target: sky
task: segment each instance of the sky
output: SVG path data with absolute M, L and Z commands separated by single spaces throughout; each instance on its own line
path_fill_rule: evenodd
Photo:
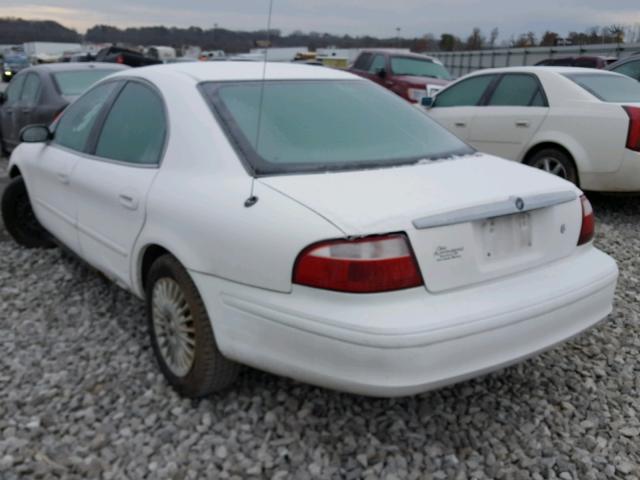
M 296 30 L 356 35 L 369 34 L 380 37 L 395 37 L 399 28 L 402 37 L 413 37 L 431 33 L 437 36 L 446 31 L 466 38 L 474 26 L 481 28 L 486 34 L 495 27 L 499 28 L 501 40 L 530 30 L 540 34 L 547 29 L 564 34 L 570 31 L 583 31 L 589 27 L 615 24 L 640 25 L 640 0 L 374 0 L 274 0 L 272 28 L 278 28 L 286 34 Z M 0 0 L 0 16 L 55 20 L 82 33 L 94 24 L 106 24 L 121 27 L 159 25 L 183 27 L 194 26 L 210 28 L 216 23 L 221 28 L 251 30 L 266 28 L 269 0 L 59 0 L 54 2 L 39 0 Z

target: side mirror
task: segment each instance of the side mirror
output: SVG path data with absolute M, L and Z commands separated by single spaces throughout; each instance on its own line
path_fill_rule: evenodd
M 381 68 L 376 71 L 376 74 L 379 78 L 384 79 L 386 76 L 386 70 L 383 68 Z
M 46 142 L 52 138 L 52 133 L 46 125 L 28 125 L 21 129 L 19 137 L 21 142 L 30 143 L 41 143 Z
M 422 97 L 421 101 L 421 105 L 426 108 L 430 108 L 434 105 L 435 99 L 434 97 Z
M 6 102 L 7 98 L 6 93 L 3 91 L 4 92 L 0 92 L 0 105 L 4 104 Z

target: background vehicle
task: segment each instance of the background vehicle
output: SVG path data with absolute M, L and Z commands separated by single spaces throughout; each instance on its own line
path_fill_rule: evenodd
M 146 300 L 152 346 L 165 377 L 182 394 L 198 397 L 228 386 L 236 377 L 239 362 L 316 384 L 368 395 L 391 396 L 412 394 L 494 370 L 550 348 L 597 323 L 610 312 L 617 275 L 615 261 L 592 246 L 594 219 L 589 202 L 573 184 L 539 171 L 476 152 L 417 109 L 387 91 L 346 72 L 314 66 L 244 62 L 192 62 L 121 72 L 99 83 L 68 107 L 53 127 L 31 126 L 22 132 L 23 142 L 10 158 L 11 181 L 1 201 L 5 228 L 24 246 L 51 246 L 46 231 L 112 279 Z
M 640 81 L 640 54 L 636 54 L 636 55 L 623 59 L 608 66 L 607 70 L 626 75 L 636 80 Z
M 139 52 L 133 50 L 115 46 L 111 46 L 103 49 L 98 52 L 95 57 L 96 62 L 116 63 L 133 67 L 138 67 L 163 63 L 162 60 L 146 56 Z
M 60 64 L 48 64 L 31 67 L 18 74 L 8 87 L 7 91 L 0 94 L 0 146 L 6 151 L 11 151 L 19 142 L 19 133 L 24 126 L 31 124 L 50 124 L 56 116 L 61 113 L 68 104 L 80 95 L 95 82 L 110 74 L 127 68 L 119 65 L 92 63 L 62 63 Z
M 172 47 L 164 46 L 151 46 L 146 49 L 145 52 L 148 57 L 153 58 L 159 60 L 164 63 L 168 63 L 173 60 L 177 58 L 176 50 Z
M 424 96 L 432 96 L 444 86 L 450 83 L 451 78 L 448 71 L 438 60 L 428 56 L 408 53 L 399 53 L 392 50 L 381 50 L 363 50 L 356 59 L 349 71 L 353 73 L 376 82 L 407 100 L 414 103 L 419 102 Z
M 29 67 L 30 65 L 29 61 L 26 56 L 20 55 L 11 55 L 4 58 L 2 65 L 2 79 L 4 82 L 8 82 L 18 73 L 24 69 Z
M 640 84 L 624 76 L 607 71 L 566 67 L 513 67 L 511 68 L 482 70 L 462 78 L 439 93 L 436 97 L 428 113 L 448 129 L 479 150 L 547 170 L 580 185 L 584 190 L 640 192 Z
M 593 56 L 583 56 L 579 57 L 574 57 L 552 58 L 541 61 L 535 64 L 535 66 L 568 66 L 586 68 L 602 69 L 617 61 L 617 57 Z

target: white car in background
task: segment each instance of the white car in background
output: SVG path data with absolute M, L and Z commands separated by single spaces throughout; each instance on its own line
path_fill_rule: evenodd
M 116 74 L 96 85 L 66 109 L 51 131 L 46 125 L 26 128 L 9 164 L 11 180 L 2 198 L 2 213 L 8 232 L 24 246 L 52 246 L 50 235 L 124 288 L 146 300 L 151 343 L 163 374 L 181 394 L 198 397 L 230 385 L 240 363 L 331 388 L 372 395 L 391 396 L 417 393 L 513 364 L 566 340 L 599 322 L 610 312 L 617 278 L 616 262 L 593 246 L 594 218 L 589 202 L 574 185 L 552 175 L 476 152 L 395 94 L 349 73 L 319 67 L 243 62 L 197 62 L 147 67 Z
M 563 67 L 514 67 L 510 68 L 482 70 L 463 77 L 437 94 L 436 99 L 425 99 L 429 115 L 463 140 L 481 151 L 524 163 L 550 172 L 571 181 L 586 190 L 620 192 L 640 192 L 640 83 L 620 74 L 600 70 Z

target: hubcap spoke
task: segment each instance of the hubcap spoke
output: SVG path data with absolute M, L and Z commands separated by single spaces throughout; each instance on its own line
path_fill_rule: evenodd
M 165 277 L 157 281 L 152 290 L 152 314 L 155 333 L 160 352 L 165 363 L 175 376 L 182 377 L 186 376 L 192 368 L 195 357 L 195 327 L 189 306 L 179 285 L 175 280 Z
M 537 161 L 537 162 L 534 166 L 549 173 L 565 178 L 567 177 L 567 173 L 562 163 L 561 163 L 554 158 L 549 157 L 545 157 Z

